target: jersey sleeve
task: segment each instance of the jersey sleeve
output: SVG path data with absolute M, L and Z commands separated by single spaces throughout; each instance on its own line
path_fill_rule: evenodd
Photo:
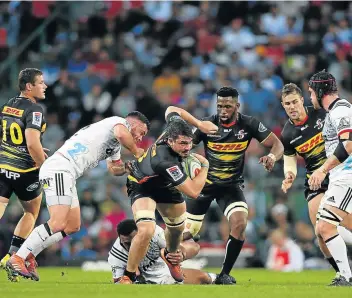
M 253 137 L 259 141 L 259 142 L 263 142 L 272 132 L 261 122 L 256 119 L 257 118 L 252 117 L 250 121 L 250 127 Z
M 26 117 L 24 122 L 26 123 L 26 128 L 32 128 L 41 131 L 41 129 L 43 121 L 43 110 L 41 106 L 37 104 L 32 106 L 31 106 L 28 110 L 25 117 Z
M 343 101 L 341 103 L 337 102 L 335 107 L 331 110 L 330 114 L 330 118 L 332 122 L 336 129 L 336 131 L 339 137 L 344 133 L 347 132 L 352 132 L 352 105 L 346 101 L 347 102 Z
M 166 241 L 164 231 L 160 226 L 156 225 L 156 227 L 154 235 L 156 242 L 158 245 L 160 249 L 165 248 L 166 246 Z
M 294 147 L 290 144 L 290 140 L 286 134 L 285 131 L 283 131 L 281 136 L 281 140 L 283 144 L 284 148 L 284 155 L 289 156 L 294 156 L 296 155 L 296 151 Z
M 174 186 L 177 186 L 183 183 L 187 178 L 188 177 L 184 171 L 182 166 L 179 162 L 175 162 L 163 161 L 165 162 L 160 162 L 155 168 L 155 172 L 163 177 Z

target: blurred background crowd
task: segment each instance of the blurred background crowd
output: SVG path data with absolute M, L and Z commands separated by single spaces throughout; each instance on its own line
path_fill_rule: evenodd
M 279 135 L 287 118 L 280 104 L 280 91 L 284 83 L 293 82 L 302 87 L 307 105 L 309 101 L 307 79 L 315 72 L 325 68 L 337 78 L 341 97 L 351 100 L 352 44 L 352 3 L 329 1 L 303 1 L 267 2 L 261 1 L 227 2 L 165 1 L 129 1 L 59 2 L 51 1 L 29 2 L 13 1 L 0 3 L 0 73 L 1 103 L 16 94 L 16 76 L 23 67 L 36 67 L 42 70 L 48 87 L 43 105 L 46 111 L 47 129 L 43 139 L 44 146 L 53 152 L 78 129 L 90 123 L 112 115 L 123 116 L 134 109 L 143 112 L 152 122 L 151 130 L 141 146 L 148 147 L 164 127 L 164 111 L 168 105 L 181 106 L 199 118 L 216 112 L 215 91 L 222 86 L 234 86 L 240 93 L 241 112 L 255 116 Z M 274 173 L 267 174 L 258 163 L 258 158 L 267 152 L 253 140 L 246 156 L 245 175 L 246 182 L 245 195 L 250 209 L 246 245 L 256 252 L 249 264 L 260 266 L 267 264 L 268 248 L 273 244 L 284 247 L 293 241 L 306 260 L 322 256 L 316 244 L 303 194 L 304 167 L 300 161 L 300 177 L 287 195 L 280 190 L 283 174 L 281 162 L 277 164 Z M 48 249 L 39 262 L 43 264 L 63 260 L 105 258 L 116 236 L 116 224 L 131 214 L 125 186 L 126 177 L 111 177 L 106 172 L 105 165 L 102 163 L 77 181 L 82 213 L 82 227 L 80 232 Z M 201 235 L 202 245 L 223 245 L 228 235 L 227 222 L 215 203 L 206 218 Z M 15 224 L 22 213 L 17 200 L 12 200 L 0 227 L 0 252 L 5 253 Z M 38 222 L 42 223 L 48 218 L 46 208 L 42 208 Z M 37 33 L 29 44 L 23 45 L 33 32 Z M 53 22 L 46 23 L 51 17 Z

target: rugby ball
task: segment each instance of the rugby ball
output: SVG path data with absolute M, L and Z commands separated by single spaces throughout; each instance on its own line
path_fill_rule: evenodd
M 201 164 L 199 160 L 195 157 L 192 155 L 191 155 L 186 158 L 183 161 L 182 165 L 186 174 L 192 179 L 198 175 L 201 169 Z

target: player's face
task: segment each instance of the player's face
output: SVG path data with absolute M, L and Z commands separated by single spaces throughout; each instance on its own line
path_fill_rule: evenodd
M 183 158 L 188 157 L 192 148 L 193 143 L 193 139 L 190 137 L 184 136 L 180 136 L 175 140 L 169 139 L 168 143 L 173 150 L 175 152 L 181 156 Z
M 129 236 L 119 235 L 121 245 L 127 250 L 129 250 L 129 249 L 131 245 L 132 240 L 137 233 L 137 231 L 133 231 Z
M 314 90 L 313 90 L 310 86 L 308 90 L 310 94 L 310 97 L 312 104 L 315 109 L 320 109 L 321 107 L 319 103 L 318 102 L 316 94 Z
M 136 143 L 140 143 L 145 135 L 148 133 L 147 125 L 141 121 L 137 120 L 138 121 L 134 121 L 131 128 L 131 133 Z
M 30 91 L 32 96 L 36 98 L 37 99 L 45 99 L 45 92 L 47 88 L 47 86 L 44 82 L 43 75 L 39 75 L 35 77 L 35 83 L 33 86 L 31 83 L 31 89 Z
M 293 94 L 289 94 L 283 98 L 282 99 L 282 105 L 290 119 L 293 120 L 299 121 L 304 119 L 306 115 L 306 113 L 304 107 L 304 99 L 300 95 L 296 93 L 291 93 Z
M 239 106 L 241 105 L 238 103 L 238 99 L 235 99 L 231 97 L 224 97 L 218 96 L 217 99 L 217 113 L 221 123 L 227 124 L 232 122 L 236 118 Z

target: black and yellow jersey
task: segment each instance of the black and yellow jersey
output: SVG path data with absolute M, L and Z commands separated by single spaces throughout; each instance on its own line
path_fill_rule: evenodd
M 205 150 L 206 157 L 209 162 L 209 168 L 207 180 L 208 184 L 214 184 L 225 185 L 243 182 L 243 172 L 245 157 L 245 153 L 253 137 L 254 138 L 261 142 L 265 141 L 272 132 L 262 123 L 252 116 L 249 116 L 238 113 L 236 121 L 233 122 L 228 125 L 221 124 L 217 115 L 212 115 L 201 120 L 210 121 L 219 126 L 218 132 L 214 134 L 204 134 L 198 129 L 193 133 L 195 134 L 194 143 L 197 144 L 203 141 Z
M 37 169 L 34 161 L 30 155 L 26 144 L 25 131 L 28 128 L 39 130 L 43 134 L 46 128 L 46 124 L 43 113 L 43 109 L 39 104 L 35 103 L 28 99 L 23 97 L 16 97 L 9 100 L 1 109 L 0 115 L 1 119 L 2 134 L 0 146 L 0 168 L 21 173 L 29 172 Z
M 182 166 L 182 160 L 181 156 L 173 151 L 162 137 L 163 133 L 154 144 L 136 161 L 132 161 L 132 172 L 128 177 L 129 183 L 136 183 L 142 185 L 147 188 L 151 188 L 155 189 L 162 188 L 174 189 L 174 187 L 183 183 L 188 177 Z M 182 118 L 176 113 L 170 113 L 167 118 L 167 122 L 169 123 L 174 120 Z
M 306 166 L 306 172 L 307 178 L 326 161 L 327 157 L 326 157 L 324 140 L 322 134 L 326 113 L 323 109 L 316 110 L 311 106 L 306 107 L 307 117 L 300 123 L 295 125 L 290 119 L 287 121 L 282 131 L 282 140 L 284 147 L 284 155 L 289 156 L 294 156 L 297 154 L 304 159 Z

